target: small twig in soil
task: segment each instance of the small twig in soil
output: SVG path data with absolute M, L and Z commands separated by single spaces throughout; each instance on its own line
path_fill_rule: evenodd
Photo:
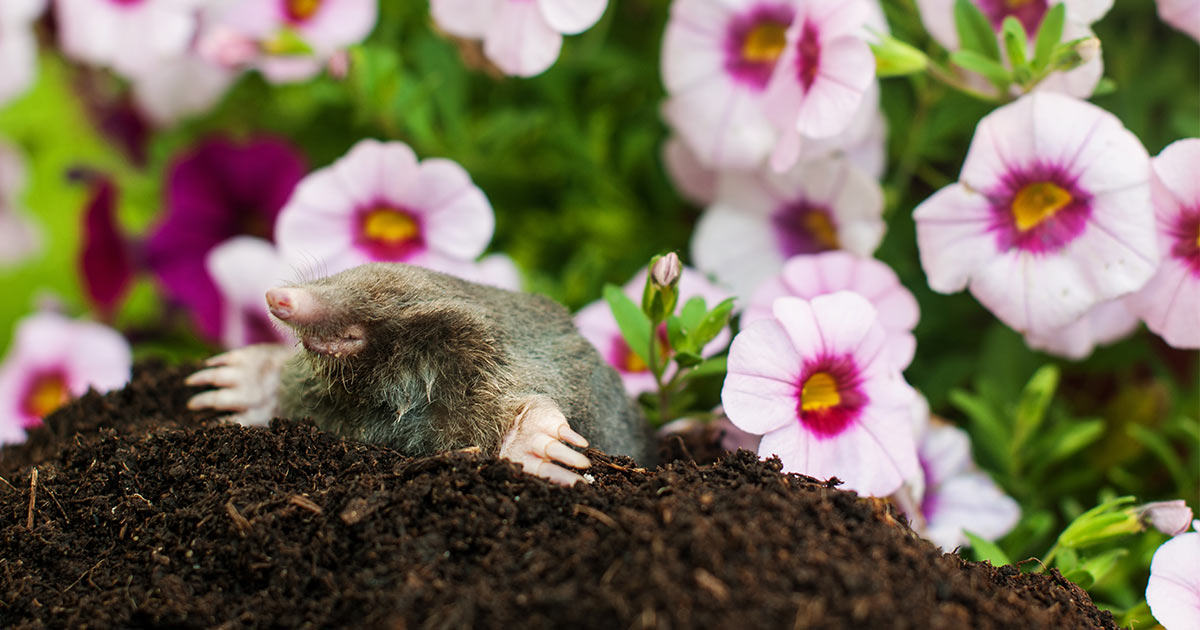
M 62 591 L 63 594 L 69 591 L 85 577 L 90 576 L 91 573 L 103 562 L 105 558 L 102 558 L 90 568 L 78 577 L 78 578 Z
M 38 474 L 38 470 L 36 467 L 32 469 L 30 481 L 30 496 L 27 515 L 27 529 L 33 530 L 35 512 L 36 496 Z
M 11 483 L 7 481 L 4 477 L 0 476 L 0 482 L 2 482 L 11 489 L 16 492 L 17 492 L 17 490 Z
M 613 529 L 619 529 L 618 523 L 609 516 L 598 510 L 589 506 L 575 503 L 573 513 L 575 515 L 581 513 L 585 514 L 603 523 Z
M 250 522 L 238 512 L 231 499 L 225 505 L 225 509 L 237 528 L 240 536 L 244 538 L 248 532 L 252 529 Z
M 680 449 L 688 460 L 695 462 L 696 460 L 693 455 L 687 447 L 686 442 L 680 434 L 676 434 L 672 436 L 673 440 L 677 441 Z
M 602 460 L 594 462 L 616 470 L 624 472 L 635 472 L 645 474 L 647 470 L 643 468 L 631 468 L 625 467 L 605 461 Z
M 319 515 L 323 514 L 323 509 L 314 502 L 306 497 L 299 495 L 292 495 L 288 500 L 288 502 L 299 507 Z
M 729 590 L 725 583 L 711 573 L 702 568 L 697 568 L 693 573 L 693 577 L 697 584 L 712 595 L 716 599 L 720 602 L 724 602 L 728 600 L 729 596 Z
M 61 504 L 51 490 L 49 486 L 45 486 L 44 488 L 46 492 L 54 502 L 60 511 L 64 519 L 65 523 L 69 524 L 69 519 L 64 509 Z

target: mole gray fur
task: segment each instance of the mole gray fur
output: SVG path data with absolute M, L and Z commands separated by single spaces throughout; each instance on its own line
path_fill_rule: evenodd
M 299 337 L 329 338 L 358 324 L 366 341 L 361 349 L 344 357 L 302 350 L 286 362 L 281 376 L 280 411 L 285 417 L 311 417 L 321 428 L 349 438 L 387 445 L 414 456 L 474 446 L 494 455 L 525 402 L 540 394 L 556 402 L 570 425 L 594 447 L 648 464 L 650 432 L 638 409 L 628 397 L 617 373 L 576 329 L 566 308 L 546 297 L 485 286 L 426 269 L 399 263 L 373 263 L 298 286 L 310 292 L 321 303 L 322 316 L 316 324 L 294 325 Z

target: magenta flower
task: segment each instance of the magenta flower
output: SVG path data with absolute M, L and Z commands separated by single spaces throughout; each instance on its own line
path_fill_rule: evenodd
M 647 365 L 626 343 L 606 301 L 599 300 L 582 308 L 575 316 L 575 322 L 581 333 L 617 371 L 630 395 L 635 396 L 643 392 L 657 391 L 656 380 Z M 694 297 L 702 297 L 710 309 L 730 296 L 726 291 L 708 281 L 702 273 L 693 269 L 684 267 L 677 286 L 679 307 Z M 635 303 L 640 303 L 647 271 L 644 267 L 622 288 Z M 729 344 L 730 332 L 726 328 L 702 349 L 702 356 L 712 356 Z M 661 349 L 667 349 L 666 328 L 664 324 L 657 332 Z M 672 368 L 664 375 L 668 378 L 674 373 Z
M 26 217 L 21 199 L 25 190 L 26 175 L 24 161 L 17 148 L 5 142 L 0 141 L 0 266 L 16 264 L 34 255 L 40 248 L 40 232 Z
M 921 262 L 933 290 L 949 294 L 969 286 L 973 295 L 1007 325 L 1022 333 L 1043 335 L 1074 322 L 1098 304 L 1138 290 L 1150 279 L 1159 260 L 1149 199 L 1149 160 L 1142 145 L 1114 116 L 1091 104 L 1054 93 L 1035 92 L 990 113 L 978 125 L 958 182 L 944 188 L 914 210 Z
M 273 244 L 263 239 L 244 235 L 234 237 L 212 248 L 206 257 L 206 270 L 214 282 L 221 296 L 220 342 L 226 348 L 235 348 L 258 343 L 289 343 L 293 340 L 288 328 L 274 324 L 264 296 L 268 290 L 295 281 L 296 271 L 284 263 Z
M 1156 0 L 1158 16 L 1166 23 L 1190 36 L 1200 43 L 1200 0 Z
M 563 35 L 580 33 L 590 28 L 601 18 L 609 0 L 430 0 L 431 15 L 439 28 L 452 35 L 469 39 L 483 40 L 484 55 L 506 74 L 527 77 L 538 75 L 550 68 L 559 56 Z
M 47 0 L 4 0 L 0 5 L 0 106 L 21 94 L 30 86 L 36 73 L 37 51 L 37 41 L 32 29 L 32 24 L 45 8 Z
M 779 297 L 792 296 L 807 299 L 844 290 L 856 292 L 871 302 L 886 333 L 889 352 L 901 370 L 910 364 L 915 353 L 916 341 L 911 332 L 919 320 L 919 309 L 916 299 L 900 282 L 894 271 L 884 263 L 872 258 L 860 258 L 843 251 L 832 251 L 814 255 L 801 255 L 789 259 L 779 274 L 762 283 L 754 293 L 742 317 L 741 324 L 745 326 L 755 321 L 772 318 L 772 306 Z
M 1026 342 L 1031 348 L 1074 360 L 1081 360 L 1089 356 L 1096 346 L 1107 345 L 1127 337 L 1136 330 L 1139 322 L 1138 317 L 1129 309 L 1128 298 L 1120 298 L 1098 304 L 1075 322 L 1043 334 L 1030 333 L 1026 335 Z
M 1197 324 L 1197 315 L 1200 311 L 1200 179 L 1197 167 L 1200 162 L 1200 139 L 1190 138 L 1172 143 L 1152 160 L 1151 191 L 1157 227 L 1159 247 L 1163 254 L 1161 265 L 1145 287 L 1129 298 L 1130 307 L 1146 322 L 1148 328 L 1174 347 L 1200 349 L 1200 328 Z
M 206 141 L 178 158 L 170 168 L 167 184 L 166 216 L 145 243 L 145 265 L 156 275 L 167 296 L 188 308 L 201 334 L 214 340 L 221 338 L 221 305 L 217 289 L 205 268 L 205 257 L 212 248 L 233 236 L 245 234 L 271 238 L 274 221 L 305 171 L 304 161 L 297 151 L 282 140 L 264 138 L 241 144 L 219 139 Z
M 405 262 L 452 273 L 481 254 L 493 235 L 494 217 L 488 199 L 456 162 L 435 158 L 420 162 L 405 143 L 362 140 L 334 164 L 309 174 L 300 184 L 279 217 L 276 227 L 279 248 L 287 262 L 298 265 L 318 265 L 323 272 L 333 273 L 376 260 Z
M 1155 553 L 1151 562 L 1150 575 L 1146 591 L 1146 600 L 1156 620 L 1167 630 L 1197 630 L 1200 626 L 1200 571 L 1196 571 L 1200 563 L 1200 521 L 1193 521 L 1193 531 L 1177 535 L 1161 545 Z
M 848 488 L 865 495 L 884 496 L 896 491 L 904 481 L 919 472 L 911 418 L 912 392 L 885 351 L 886 335 L 870 302 L 855 293 L 844 291 L 807 300 L 786 296 L 774 301 L 772 318 L 751 323 L 734 338 L 729 355 L 728 371 L 721 399 L 730 421 L 747 432 L 764 435 L 758 449 L 761 456 L 779 455 L 785 470 L 822 478 L 839 477 Z
M 30 315 L 18 322 L 11 348 L 0 368 L 0 443 L 24 442 L 26 430 L 38 426 L 44 417 L 70 399 L 83 394 L 90 388 L 105 391 L 123 386 L 130 379 L 131 357 L 129 345 L 119 333 L 100 324 L 71 320 L 58 314 L 46 312 Z
M 116 215 L 117 190 L 111 179 L 100 175 L 88 176 L 91 194 L 83 213 L 83 238 L 79 260 L 79 264 L 85 292 L 90 301 L 106 320 L 111 318 L 133 281 L 136 270 L 134 246 L 118 226 Z

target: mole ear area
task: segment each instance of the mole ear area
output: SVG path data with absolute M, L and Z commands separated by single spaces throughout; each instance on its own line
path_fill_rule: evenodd
M 392 340 L 395 352 L 410 356 L 417 355 L 432 362 L 447 364 L 447 368 L 454 369 L 453 363 L 467 363 L 461 367 L 495 364 L 503 361 L 501 340 L 497 336 L 495 328 L 479 308 L 451 297 L 408 304 L 396 310 L 396 316 L 379 322 L 374 334 L 379 339 Z

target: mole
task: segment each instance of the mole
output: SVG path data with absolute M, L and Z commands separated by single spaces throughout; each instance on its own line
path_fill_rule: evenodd
M 190 398 L 189 408 L 231 411 L 233 420 L 243 424 L 266 424 L 272 417 L 311 418 L 318 427 L 349 439 L 386 445 L 412 457 L 459 449 L 476 449 L 517 463 L 527 472 L 566 486 L 584 479 L 574 470 L 588 467 L 589 459 L 573 447 L 592 447 L 647 463 L 651 431 L 615 371 L 576 329 L 567 309 L 547 297 L 486 286 L 424 268 L 400 263 L 370 263 L 324 278 L 269 290 L 265 297 L 272 316 L 293 330 L 300 347 L 272 344 L 252 345 L 213 357 L 186 383 L 216 387 Z

